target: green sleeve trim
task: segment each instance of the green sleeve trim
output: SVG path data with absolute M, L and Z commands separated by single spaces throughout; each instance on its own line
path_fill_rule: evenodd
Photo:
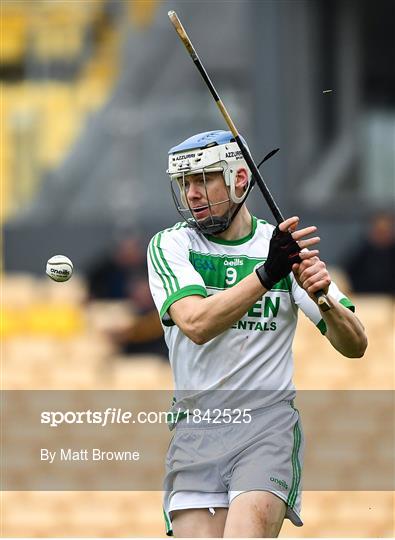
M 207 297 L 207 290 L 203 286 L 197 285 L 190 285 L 180 289 L 171 295 L 167 298 L 162 306 L 160 313 L 160 317 L 162 321 L 165 326 L 172 326 L 175 324 L 170 320 L 164 321 L 163 318 L 166 313 L 172 304 L 176 301 L 188 296 L 197 295 Z
M 175 291 L 179 290 L 179 283 L 177 278 L 172 270 L 169 265 L 164 255 L 163 250 L 160 244 L 163 232 L 161 232 L 156 236 L 158 237 L 157 242 L 157 243 L 152 244 L 157 248 L 159 257 L 161 261 L 164 265 L 167 272 L 171 279 L 172 280 L 174 280 L 175 287 Z
M 318 326 L 317 327 L 323 335 L 326 333 L 327 329 L 327 327 L 325 322 L 322 318 L 316 326 Z
M 354 313 L 355 311 L 355 307 L 353 303 L 346 297 L 344 297 L 338 302 L 341 304 L 345 307 L 349 309 Z M 327 328 L 326 323 L 322 318 L 316 326 L 324 336 L 325 332 L 326 334 Z
M 160 278 L 163 287 L 165 291 L 166 296 L 169 296 L 170 292 L 169 291 L 169 285 L 168 276 L 166 276 L 166 280 L 163 278 L 165 277 L 160 266 L 159 265 L 156 255 L 154 251 L 153 244 L 154 239 L 153 238 L 149 244 L 148 249 L 149 256 L 153 267 L 153 268 Z
M 355 306 L 351 301 L 351 300 L 346 297 L 345 297 L 340 300 L 340 304 L 341 304 L 352 311 L 354 314 L 355 310 Z
M 178 280 L 172 269 L 170 267 L 165 257 L 161 246 L 161 242 L 163 231 L 161 231 L 153 237 L 149 245 L 149 253 L 152 264 L 156 272 L 159 276 L 162 282 L 165 291 L 167 297 L 180 289 Z

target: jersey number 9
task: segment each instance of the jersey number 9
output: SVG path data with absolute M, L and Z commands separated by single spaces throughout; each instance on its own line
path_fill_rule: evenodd
M 225 283 L 228 285 L 232 285 L 236 282 L 237 278 L 237 271 L 235 268 L 229 267 L 227 269 L 226 267 L 226 272 Z

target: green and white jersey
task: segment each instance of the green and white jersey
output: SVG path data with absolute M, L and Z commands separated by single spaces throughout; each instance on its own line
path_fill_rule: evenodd
M 296 327 L 299 307 L 323 334 L 327 329 L 317 306 L 297 283 L 292 273 L 278 283 L 251 307 L 247 313 L 229 329 L 203 345 L 197 345 L 184 335 L 170 318 L 169 309 L 174 302 L 184 297 L 192 295 L 209 296 L 234 286 L 265 261 L 274 227 L 266 222 L 252 217 L 252 232 L 246 237 L 232 242 L 202 234 L 182 223 L 160 232 L 153 237 L 148 248 L 148 262 L 150 289 L 163 324 L 174 380 L 177 400 L 193 391 L 195 397 L 213 390 L 256 390 L 281 391 L 290 391 L 294 389 L 292 380 L 293 370 L 292 343 Z M 332 282 L 328 293 L 344 305 L 353 309 L 351 301 Z

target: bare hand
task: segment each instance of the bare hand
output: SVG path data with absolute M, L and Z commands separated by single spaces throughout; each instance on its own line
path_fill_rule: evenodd
M 301 250 L 305 250 L 299 253 L 299 257 L 304 261 L 305 260 L 311 259 L 319 254 L 319 250 L 315 249 L 312 250 L 306 249 L 317 244 L 320 242 L 320 237 L 316 236 L 311 238 L 304 238 L 313 233 L 317 230 L 317 226 L 311 226 L 298 230 L 297 229 L 299 222 L 299 217 L 294 216 L 287 219 L 278 226 L 281 231 L 287 231 L 291 232 L 293 238 L 298 244 Z
M 327 294 L 331 279 L 328 271 L 324 262 L 320 260 L 318 256 L 304 258 L 300 264 L 294 264 L 292 268 L 296 279 L 298 283 L 309 295 L 315 301 L 317 301 L 314 293 L 322 289 L 326 295 Z M 304 253 L 303 251 L 300 255 Z
M 282 231 L 287 231 L 291 232 L 293 238 L 298 244 L 301 249 L 308 248 L 319 243 L 321 239 L 317 236 L 306 239 L 302 239 L 318 230 L 316 226 L 312 226 L 297 230 L 296 229 L 299 223 L 299 218 L 295 216 L 286 220 L 279 225 L 279 229 Z
M 281 231 L 289 230 L 292 236 L 302 250 L 299 255 L 303 262 L 293 265 L 292 267 L 296 280 L 301 287 L 306 290 L 310 297 L 317 301 L 314 293 L 320 290 L 327 294 L 331 279 L 324 262 L 318 258 L 319 250 L 309 250 L 308 248 L 319 243 L 320 239 L 318 236 L 306 239 L 305 237 L 315 232 L 318 227 L 312 226 L 297 230 L 299 218 L 295 216 L 286 220 L 279 226 Z

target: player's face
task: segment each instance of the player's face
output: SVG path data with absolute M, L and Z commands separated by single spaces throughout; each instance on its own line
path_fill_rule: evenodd
M 183 181 L 180 181 L 180 187 L 183 192 L 184 197 L 187 201 L 193 215 L 196 220 L 203 220 L 210 216 L 222 216 L 229 208 L 229 194 L 224 181 L 222 172 L 211 172 L 211 173 L 191 175 L 186 176 Z

